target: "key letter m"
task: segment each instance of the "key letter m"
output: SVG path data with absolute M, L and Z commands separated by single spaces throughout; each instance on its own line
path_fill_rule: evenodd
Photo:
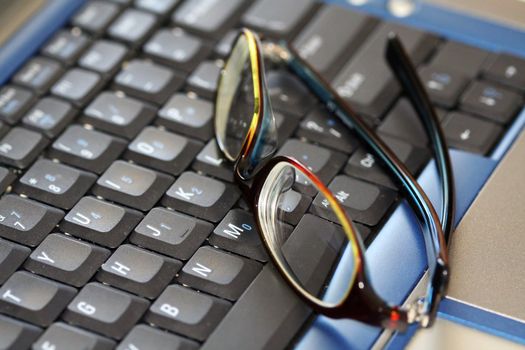
M 231 223 L 229 223 L 228 226 L 228 228 L 224 229 L 223 232 L 228 235 L 235 239 L 238 239 L 239 237 L 244 231 L 243 229 Z

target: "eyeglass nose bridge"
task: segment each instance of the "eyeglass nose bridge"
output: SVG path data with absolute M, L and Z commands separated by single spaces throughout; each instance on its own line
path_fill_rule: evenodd
M 265 82 L 263 80 L 262 106 L 260 109 L 260 115 L 253 117 L 258 119 L 252 139 L 246 144 L 244 149 L 236 163 L 236 168 L 239 175 L 245 179 L 251 179 L 266 162 L 270 158 L 276 153 L 277 149 L 278 138 L 276 124 L 268 94 Z M 264 80 L 264 73 L 261 78 Z

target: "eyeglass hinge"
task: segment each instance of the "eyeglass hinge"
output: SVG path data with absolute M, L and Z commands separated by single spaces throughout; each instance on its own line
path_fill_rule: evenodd
M 276 63 L 289 60 L 290 58 L 290 52 L 284 47 L 278 44 L 271 42 L 265 41 L 262 45 L 262 50 L 264 57 L 265 57 Z
M 418 323 L 421 327 L 425 328 L 429 326 L 430 322 L 430 318 L 426 310 L 424 298 L 418 298 L 415 302 L 411 303 L 407 307 L 407 320 L 409 324 Z

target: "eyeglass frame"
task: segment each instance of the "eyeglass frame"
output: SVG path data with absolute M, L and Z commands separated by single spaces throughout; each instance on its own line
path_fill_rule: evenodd
M 403 164 L 395 155 L 366 124 L 312 67 L 284 42 L 269 48 L 271 58 L 285 63 L 331 111 L 347 126 L 354 130 L 373 150 L 394 174 L 408 194 L 409 201 L 425 222 L 429 231 L 424 231 L 431 282 L 424 302 L 410 305 L 408 309 L 390 305 L 376 294 L 367 277 L 363 245 L 350 220 L 335 197 L 313 172 L 295 159 L 285 156 L 280 156 L 257 160 L 263 164 L 249 179 L 240 167 L 242 160 L 250 160 L 264 126 L 265 119 L 272 118 L 268 92 L 265 83 L 263 55 L 261 51 L 262 46 L 256 34 L 248 29 L 242 29 L 232 47 L 236 44 L 240 36 L 245 36 L 247 41 L 254 88 L 254 115 L 238 156 L 233 160 L 217 137 L 219 147 L 229 160 L 234 162 L 234 177 L 255 216 L 261 239 L 273 262 L 289 286 L 316 312 L 334 318 L 350 318 L 381 327 L 403 331 L 411 324 L 416 322 L 425 327 L 432 325 L 437 309 L 437 305 L 443 296 L 448 282 L 448 269 L 445 239 L 443 229 L 449 232 L 452 226 L 454 190 L 451 180 L 452 172 L 447 151 L 443 152 L 445 145 L 443 134 L 428 98 L 399 40 L 393 36 L 388 38 L 387 57 L 390 64 L 400 66 L 400 72 L 395 75 L 404 87 L 408 86 L 418 91 L 407 94 L 424 123 L 425 129 L 433 142 L 438 160 L 438 168 L 442 182 L 444 200 L 442 227 L 432 204 L 417 182 Z M 332 206 L 338 217 L 342 214 L 351 228 L 344 232 L 351 235 L 350 244 L 354 255 L 357 259 L 353 284 L 341 302 L 336 305 L 324 305 L 304 291 L 282 266 L 280 260 L 276 258 L 262 231 L 258 206 L 261 189 L 272 169 L 280 162 L 286 162 L 302 170 L 315 183 Z M 435 267 L 430 265 L 435 257 Z M 220 87 L 223 74 L 218 80 Z

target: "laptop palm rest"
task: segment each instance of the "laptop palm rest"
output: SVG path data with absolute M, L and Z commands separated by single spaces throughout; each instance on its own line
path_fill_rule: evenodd
M 461 221 L 452 238 L 450 249 L 451 279 L 448 296 L 464 303 L 514 319 L 525 323 L 525 162 L 525 133 L 522 133 L 492 175 Z

